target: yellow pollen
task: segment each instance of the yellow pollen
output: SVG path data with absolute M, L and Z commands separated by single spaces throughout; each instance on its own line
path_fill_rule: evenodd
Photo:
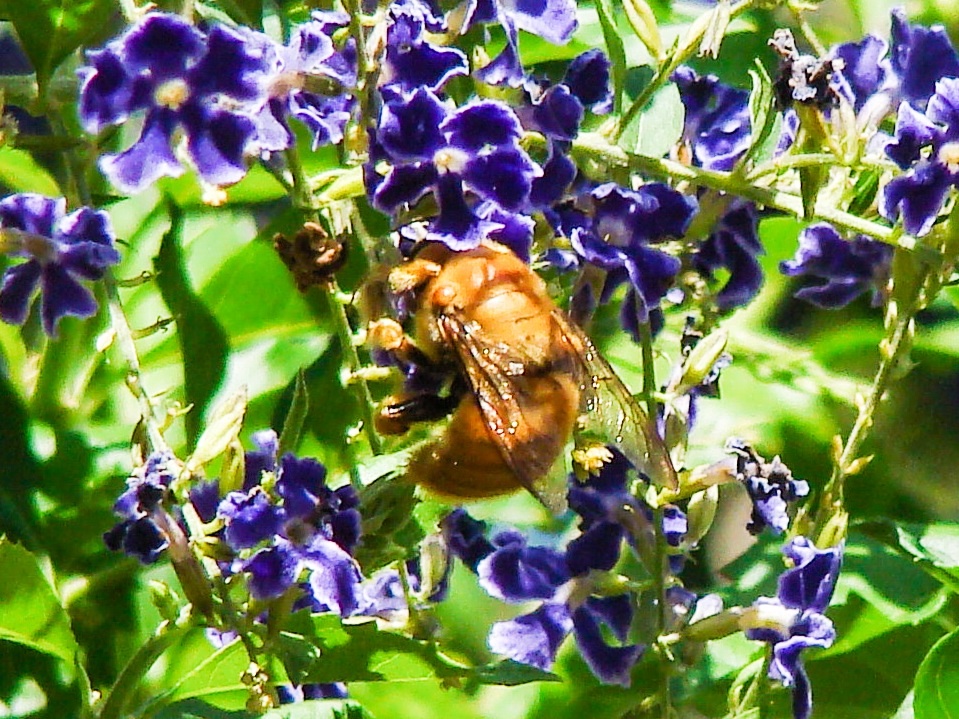
M 173 110 L 178 110 L 186 101 L 189 97 L 189 88 L 184 80 L 180 79 L 174 79 L 162 84 L 155 90 L 154 99 L 157 104 Z

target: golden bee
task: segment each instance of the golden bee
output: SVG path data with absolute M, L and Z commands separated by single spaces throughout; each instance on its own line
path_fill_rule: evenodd
M 651 421 L 589 339 L 553 302 L 542 279 L 507 247 L 488 240 L 473 250 L 455 253 L 440 243 L 426 243 L 413 259 L 389 272 L 388 285 L 393 293 L 413 293 L 414 338 L 408 337 L 396 320 L 382 319 L 371 323 L 369 332 L 372 342 L 405 363 L 430 367 L 450 378 L 446 394 L 405 394 L 388 398 L 376 419 L 381 434 L 401 434 L 416 422 L 436 420 L 451 414 L 443 435 L 417 449 L 407 467 L 407 477 L 438 495 L 456 499 L 474 499 L 506 494 L 524 487 L 555 513 L 565 508 L 564 474 L 551 471 L 580 423 L 592 434 L 619 447 L 638 468 L 672 485 L 676 482 L 674 470 Z

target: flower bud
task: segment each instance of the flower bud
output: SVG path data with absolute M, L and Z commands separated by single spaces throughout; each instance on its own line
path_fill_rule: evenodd
M 717 485 L 713 485 L 702 491 L 698 492 L 691 497 L 687 508 L 688 530 L 685 540 L 688 545 L 693 546 L 709 531 L 715 517 L 719 498 L 719 489 Z
M 654 59 L 658 62 L 664 58 L 664 48 L 654 13 L 648 3 L 644 0 L 624 0 L 623 5 L 629 23 L 636 35 L 644 44 Z
M 712 333 L 698 342 L 691 350 L 683 365 L 679 380 L 670 390 L 677 395 L 685 394 L 693 388 L 702 384 L 710 375 L 725 351 L 728 340 L 728 334 L 726 330 L 721 329 Z

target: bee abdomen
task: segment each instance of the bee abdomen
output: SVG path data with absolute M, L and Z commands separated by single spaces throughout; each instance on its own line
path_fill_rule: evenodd
M 457 408 L 443 437 L 427 445 L 414 455 L 407 469 L 409 479 L 439 495 L 458 499 L 475 499 L 506 494 L 521 488 L 519 480 L 503 458 L 502 452 L 486 430 L 483 417 L 475 400 L 467 397 Z

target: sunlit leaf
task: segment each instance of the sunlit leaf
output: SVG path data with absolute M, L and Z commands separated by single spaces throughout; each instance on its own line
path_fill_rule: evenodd
M 0 16 L 10 20 L 16 29 L 24 50 L 31 61 L 41 85 L 46 83 L 60 63 L 78 47 L 97 35 L 112 16 L 119 15 L 119 6 L 112 0 L 34 0 L 27 2 L 20 0 L 0 0 Z
M 959 715 L 959 631 L 955 631 L 946 636 L 933 647 L 921 665 L 916 676 L 915 691 L 913 706 L 916 719 L 956 719 Z
M 44 653 L 53 655 L 73 665 L 78 646 L 71 627 L 70 620 L 56 593 L 44 575 L 36 558 L 24 548 L 5 539 L 0 539 L 0 575 L 7 579 L 0 583 L 0 641 L 10 641 L 26 645 Z

